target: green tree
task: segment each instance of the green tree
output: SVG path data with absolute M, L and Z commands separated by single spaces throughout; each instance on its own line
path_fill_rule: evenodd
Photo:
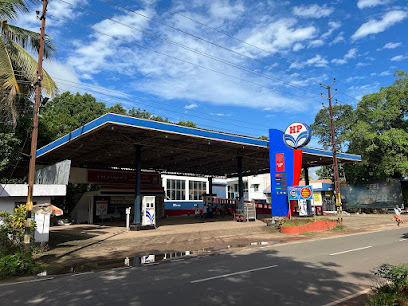
M 336 142 L 340 151 L 347 146 L 347 133 L 350 129 L 353 121 L 353 116 L 354 114 L 352 105 L 345 104 L 339 105 L 335 104 L 332 109 L 333 109 L 333 116 L 335 135 Z M 314 136 L 316 136 L 319 138 L 319 142 L 325 149 L 329 149 L 332 145 L 330 120 L 329 109 L 326 107 L 319 111 L 315 118 L 315 120 L 311 127 Z
M 342 165 L 348 183 L 361 183 L 373 180 L 383 180 L 389 178 L 398 178 L 408 176 L 408 105 L 407 101 L 408 93 L 408 75 L 403 71 L 396 71 L 394 84 L 381 88 L 379 92 L 365 95 L 354 110 L 350 105 L 334 106 L 335 120 L 335 129 L 337 141 L 341 148 L 347 149 L 347 152 L 362 155 L 362 162 Z M 317 115 L 313 127 L 315 135 L 319 136 L 321 144 L 326 148 L 330 148 L 330 133 L 327 110 L 321 110 Z M 331 175 L 331 171 L 323 168 L 320 173 L 321 177 Z
M 30 1 L 20 0 L 4 0 L 0 2 L 0 105 L 0 109 L 6 118 L 2 118 L 4 122 L 9 123 L 15 128 L 17 124 L 17 120 L 19 116 L 19 95 L 32 95 L 34 88 L 30 85 L 36 83 L 37 63 L 30 53 L 30 51 L 38 53 L 40 44 L 40 34 L 9 24 L 8 21 L 16 18 L 19 12 L 28 11 L 27 3 Z M 46 94 L 53 95 L 57 92 L 57 86 L 46 71 L 43 71 L 42 87 Z M 49 36 L 46 36 L 44 40 L 44 57 L 49 59 L 56 50 Z M 33 1 L 38 3 L 41 1 Z
M 398 178 L 408 176 L 408 100 L 408 74 L 402 71 L 396 71 L 394 75 L 397 78 L 393 85 L 381 88 L 379 92 L 364 96 L 357 106 L 355 113 L 355 118 L 352 124 L 352 128 L 347 133 L 347 137 L 350 142 L 349 147 L 349 152 L 362 155 L 362 162 L 352 165 L 345 165 L 347 179 L 351 182 L 361 182 L 379 179 L 386 179 L 391 177 Z
M 95 97 L 86 93 L 82 95 L 78 93 L 74 94 L 67 91 L 57 96 L 48 102 L 41 114 L 40 123 L 39 144 L 44 145 L 70 132 L 95 119 L 107 112 L 105 104 L 101 102 L 97 102 Z
M 191 127 L 196 128 L 196 124 L 193 122 L 188 120 L 186 121 L 180 121 L 176 124 L 188 127 Z

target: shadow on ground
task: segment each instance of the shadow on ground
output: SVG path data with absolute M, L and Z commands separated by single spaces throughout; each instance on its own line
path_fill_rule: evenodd
M 214 256 L 191 256 L 181 261 L 164 263 L 156 265 L 148 265 L 118 270 L 118 269 L 79 275 L 68 275 L 45 281 L 4 286 L 0 292 L 0 300 L 6 305 L 19 305 L 28 303 L 36 305 L 92 305 L 164 305 L 294 305 L 322 305 L 360 290 L 356 284 L 361 280 L 367 281 L 372 275 L 361 273 L 347 273 L 335 262 L 302 262 L 280 255 L 278 250 L 265 249 L 255 251 L 247 250 L 236 253 L 227 253 Z M 261 268 L 248 273 L 236 274 L 237 271 L 246 271 Z M 214 278 L 214 276 L 229 275 L 228 277 Z

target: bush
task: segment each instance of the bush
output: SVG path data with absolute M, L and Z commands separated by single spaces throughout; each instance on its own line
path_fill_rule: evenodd
M 386 281 L 375 288 L 374 293 L 370 298 L 370 305 L 376 306 L 379 305 L 408 305 L 408 264 L 402 264 L 395 266 L 387 264 L 383 264 L 373 272 L 375 275 L 380 277 Z
M 40 269 L 40 267 L 33 261 L 31 257 L 25 256 L 20 253 L 17 253 L 12 255 L 8 255 L 0 258 L 0 279 L 16 276 L 37 274 Z
M 14 215 L 7 212 L 0 212 L 0 217 L 2 221 L 0 227 L 0 256 L 3 256 L 13 254 L 17 252 L 22 252 L 24 248 L 24 237 L 25 225 L 26 211 L 25 206 L 21 205 L 14 209 Z M 33 220 L 30 225 L 31 231 L 31 240 L 30 252 L 33 248 L 35 246 L 34 241 L 35 222 Z

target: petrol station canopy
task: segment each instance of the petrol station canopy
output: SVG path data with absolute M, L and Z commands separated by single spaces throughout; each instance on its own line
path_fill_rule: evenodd
M 72 167 L 111 169 L 135 169 L 135 146 L 141 146 L 141 163 L 143 169 L 148 170 L 160 171 L 166 173 L 192 174 L 208 176 L 237 176 L 237 157 L 242 156 L 242 168 L 244 176 L 269 172 L 269 141 L 238 135 L 196 128 L 181 126 L 174 124 L 143 119 L 109 113 L 102 116 L 37 150 L 37 163 L 47 165 L 69 159 Z M 302 167 L 312 167 L 332 164 L 332 152 L 325 150 L 303 147 Z M 357 155 L 338 153 L 339 162 L 356 162 L 361 161 L 361 157 Z

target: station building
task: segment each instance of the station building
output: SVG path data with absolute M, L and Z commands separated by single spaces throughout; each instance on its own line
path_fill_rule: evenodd
M 74 209 L 73 216 L 77 221 L 93 223 L 101 220 L 102 216 L 98 215 L 98 207 L 107 206 L 104 217 L 123 218 L 125 206 L 133 207 L 134 224 L 140 224 L 140 218 L 142 197 L 146 195 L 156 195 L 156 217 L 165 216 L 165 209 L 183 204 L 190 209 L 201 202 L 203 192 L 216 195 L 221 198 L 238 198 L 238 208 L 242 209 L 244 201 L 249 199 L 269 201 L 264 191 L 268 184 L 274 186 L 271 194 L 272 208 L 274 204 L 274 198 L 285 199 L 285 191 L 275 187 L 278 156 L 280 169 L 288 180 L 288 185 L 297 185 L 296 177 L 303 167 L 306 174 L 306 181 L 308 185 L 308 168 L 332 164 L 332 155 L 330 151 L 306 147 L 299 150 L 291 150 L 283 144 L 283 132 L 271 129 L 269 141 L 250 137 L 189 127 L 114 114 L 106 114 L 37 150 L 37 164 L 44 166 L 51 165 L 69 158 L 71 166 L 69 182 L 73 183 L 96 184 L 100 188 L 87 194 L 78 195 L 80 204 Z M 352 154 L 338 153 L 338 162 L 361 162 L 361 157 Z M 286 214 L 283 208 L 278 214 Z

